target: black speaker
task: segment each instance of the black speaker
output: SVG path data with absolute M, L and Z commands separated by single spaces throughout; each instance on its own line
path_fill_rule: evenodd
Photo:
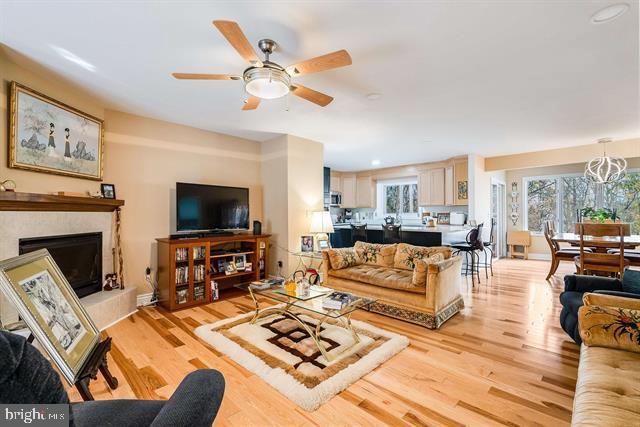
M 261 235 L 262 233 L 261 227 L 262 225 L 260 221 L 254 220 L 253 223 L 253 234 L 256 235 Z

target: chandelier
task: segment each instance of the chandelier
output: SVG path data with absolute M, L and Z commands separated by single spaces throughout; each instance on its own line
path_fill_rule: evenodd
M 601 184 L 613 182 L 623 178 L 626 173 L 627 163 L 624 158 L 607 156 L 606 151 L 606 143 L 611 142 L 611 138 L 598 139 L 598 143 L 603 144 L 603 156 L 594 158 L 588 162 L 585 168 L 584 176 L 592 180 L 597 183 Z

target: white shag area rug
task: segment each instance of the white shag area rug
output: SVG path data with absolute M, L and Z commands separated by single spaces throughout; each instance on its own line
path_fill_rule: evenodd
M 342 327 L 324 322 L 322 326 L 321 342 L 332 361 L 326 361 L 309 335 L 297 322 L 281 315 L 261 319 L 255 324 L 249 324 L 254 313 L 252 312 L 199 327 L 194 332 L 210 345 L 262 379 L 303 409 L 313 411 L 363 376 L 370 372 L 409 345 L 408 337 L 375 327 L 367 323 L 353 320 L 352 323 L 360 338 L 360 343 L 349 349 L 354 342 L 351 333 Z M 302 314 L 301 318 L 314 330 L 318 319 Z

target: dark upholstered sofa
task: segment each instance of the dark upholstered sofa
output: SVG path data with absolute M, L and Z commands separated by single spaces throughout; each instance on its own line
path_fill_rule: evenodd
M 629 280 L 625 280 L 624 284 L 618 279 L 596 276 L 574 275 L 568 275 L 564 277 L 565 290 L 560 295 L 560 300 L 562 307 L 560 318 L 560 322 L 563 329 L 578 345 L 582 342 L 579 332 L 578 317 L 578 310 L 583 304 L 583 295 L 588 292 L 605 294 L 630 298 L 636 298 L 640 299 L 640 285 L 628 285 Z

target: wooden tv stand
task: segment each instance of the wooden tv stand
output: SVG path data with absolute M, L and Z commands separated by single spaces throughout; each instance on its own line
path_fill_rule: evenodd
M 212 285 L 215 280 L 219 292 L 229 288 L 236 284 L 267 278 L 268 252 L 268 239 L 271 235 L 236 234 L 194 238 L 179 239 L 161 238 L 155 239 L 158 243 L 157 257 L 158 265 L 158 296 L 160 305 L 170 311 L 206 304 L 212 302 Z M 252 272 L 242 271 L 227 275 L 224 270 L 218 266 L 225 262 L 233 261 L 235 256 L 243 256 L 252 266 Z

